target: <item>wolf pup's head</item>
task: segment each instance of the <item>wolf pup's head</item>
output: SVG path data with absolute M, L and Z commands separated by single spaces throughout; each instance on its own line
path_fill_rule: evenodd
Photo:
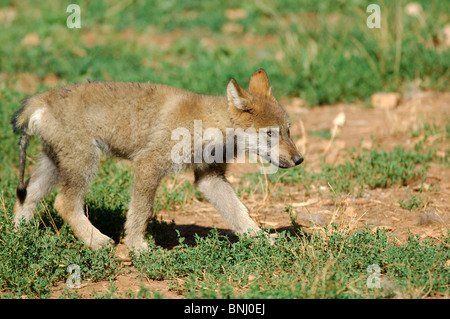
M 235 79 L 231 79 L 228 84 L 227 89 L 228 108 L 231 119 L 234 125 L 248 132 L 252 129 L 257 133 L 257 143 L 248 143 L 248 151 L 259 155 L 267 160 L 274 165 L 281 168 L 289 168 L 303 163 L 303 158 L 290 136 L 289 126 L 290 126 L 288 115 L 281 105 L 272 94 L 267 74 L 263 69 L 259 69 L 250 78 L 248 92 L 238 85 Z

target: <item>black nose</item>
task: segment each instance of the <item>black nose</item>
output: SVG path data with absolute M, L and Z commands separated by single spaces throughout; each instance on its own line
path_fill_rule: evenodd
M 303 161 L 304 160 L 302 156 L 294 156 L 292 159 L 296 166 L 301 164 Z

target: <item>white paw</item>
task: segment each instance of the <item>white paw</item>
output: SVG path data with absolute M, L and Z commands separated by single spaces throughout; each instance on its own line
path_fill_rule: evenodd
M 99 231 L 95 229 L 94 229 L 90 236 L 89 235 L 87 239 L 83 239 L 86 245 L 87 245 L 93 249 L 96 250 L 106 246 L 110 247 L 114 245 L 114 241 L 109 237 L 103 234 Z
M 26 224 L 27 223 L 33 218 L 33 216 L 32 212 L 24 208 L 20 210 L 18 209 L 15 210 L 14 220 L 13 218 L 14 226 L 17 228 L 22 222 L 23 220 Z
M 137 253 L 141 252 L 146 251 L 148 250 L 148 246 L 147 244 L 142 238 L 138 239 L 128 239 L 126 237 L 124 241 L 129 250 L 133 250 Z

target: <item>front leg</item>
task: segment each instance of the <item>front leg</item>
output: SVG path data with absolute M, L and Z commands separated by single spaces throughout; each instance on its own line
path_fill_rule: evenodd
M 260 229 L 253 219 L 249 216 L 249 211 L 245 205 L 240 200 L 234 191 L 232 187 L 224 175 L 224 170 L 220 169 L 216 170 L 199 170 L 195 171 L 195 185 L 198 190 L 203 193 L 208 200 L 220 213 L 224 219 L 235 233 L 239 234 L 248 233 L 255 235 Z
M 147 250 L 147 245 L 144 238 L 148 222 L 153 215 L 153 204 L 156 191 L 162 177 L 156 164 L 149 160 L 150 161 L 141 161 L 135 163 L 135 172 L 131 203 L 128 211 L 125 226 L 125 237 L 124 241 L 129 249 L 142 250 Z

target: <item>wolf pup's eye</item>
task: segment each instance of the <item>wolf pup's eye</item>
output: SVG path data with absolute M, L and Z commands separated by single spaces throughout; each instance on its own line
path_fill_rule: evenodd
M 273 136 L 273 134 L 272 130 L 268 130 L 267 133 L 267 134 L 269 137 Z

